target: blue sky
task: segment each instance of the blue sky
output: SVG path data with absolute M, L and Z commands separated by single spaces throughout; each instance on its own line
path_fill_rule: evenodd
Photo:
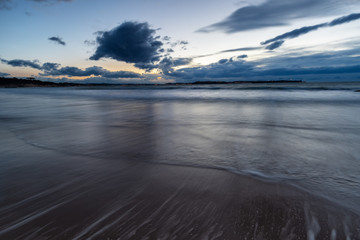
M 295 1 L 281 0 L 227 0 L 223 1 L 213 0 L 180 1 L 170 0 L 27 0 L 0 0 L 0 76 L 17 77 L 29 77 L 60 82 L 65 81 L 127 83 L 147 83 L 209 81 L 257 80 L 300 79 L 307 81 L 360 81 L 360 2 L 356 0 L 299 0 Z

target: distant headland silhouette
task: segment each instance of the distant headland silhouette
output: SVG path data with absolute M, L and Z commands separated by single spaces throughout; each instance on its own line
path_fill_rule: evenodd
M 264 80 L 258 81 L 198 81 L 186 83 L 169 83 L 159 84 L 145 83 L 141 84 L 133 83 L 125 83 L 127 84 L 121 83 L 117 84 L 111 83 L 82 83 L 62 82 L 58 83 L 54 82 L 38 80 L 34 78 L 24 78 L 26 79 L 18 78 L 10 78 L 0 77 L 0 87 L 10 88 L 29 87 L 66 87 L 89 86 L 144 86 L 167 85 L 198 85 L 221 84 L 256 84 L 279 83 L 302 83 L 302 80 L 274 80 L 262 81 Z

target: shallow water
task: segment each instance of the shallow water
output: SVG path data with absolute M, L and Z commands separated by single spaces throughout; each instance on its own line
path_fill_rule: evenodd
M 267 184 L 282 184 L 327 201 L 356 216 L 360 216 L 360 147 L 360 94 L 353 91 L 360 88 L 359 84 L 335 85 L 294 84 L 270 86 L 260 85 L 253 86 L 231 85 L 184 87 L 134 87 L 110 89 L 104 88 L 56 88 L 0 89 L 0 133 L 2 137 L 1 154 L 1 175 L 3 183 L 0 189 L 2 193 L 0 211 L 29 198 L 58 191 L 59 183 L 70 184 L 76 180 L 70 169 L 81 172 L 99 185 L 102 180 L 97 180 L 87 173 L 96 169 L 107 168 L 98 175 L 116 174 L 108 169 L 121 169 L 129 164 L 135 169 L 133 164 L 156 163 L 177 166 L 192 166 L 202 169 L 221 169 L 240 175 L 258 179 Z M 44 211 L 37 207 L 36 214 L 28 215 L 26 210 L 14 219 L 26 219 L 37 214 L 47 214 L 60 205 L 73 201 L 78 195 L 68 192 L 71 197 L 43 203 Z M 307 239 L 315 239 L 320 229 L 319 221 L 311 215 L 309 208 L 305 205 L 302 209 L 307 226 Z M 357 229 L 346 230 L 344 223 L 341 235 L 335 227 L 326 239 L 336 239 L 336 235 L 356 237 Z M 8 230 L 12 225 L 0 227 L 0 236 L 25 226 L 27 222 Z M 31 181 L 33 190 L 24 193 L 21 186 L 24 181 Z M 61 159 L 60 155 L 70 158 L 93 159 L 85 164 L 83 160 L 57 160 L 52 163 L 50 159 Z M 54 186 L 49 183 L 41 182 L 42 177 L 47 180 L 53 175 Z M 28 173 L 26 167 L 30 164 L 36 173 Z M 60 186 L 65 191 L 81 191 Z M 78 238 L 85 237 L 85 233 L 77 232 Z M 104 220 L 117 211 L 111 212 L 104 216 Z M 352 221 L 346 216 L 340 222 Z M 45 154 L 40 160 L 37 154 Z M 148 174 L 139 170 L 136 174 Z M 79 177 L 78 181 L 84 181 L 85 177 Z M 3 182 L 10 178 L 9 184 Z M 76 185 L 80 190 L 82 185 Z

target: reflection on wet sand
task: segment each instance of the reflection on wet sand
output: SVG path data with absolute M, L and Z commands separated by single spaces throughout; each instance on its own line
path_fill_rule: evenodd
M 12 143 L 22 147 L 23 153 L 9 151 L 7 157 L 17 157 L 22 160 L 20 165 L 16 165 L 1 174 L 5 179 L 6 188 L 1 202 L 0 239 L 168 239 L 172 238 L 183 239 L 236 239 L 240 236 L 244 239 L 307 239 L 316 239 L 343 239 L 360 235 L 357 228 L 359 221 L 355 215 L 347 211 L 339 211 L 337 206 L 327 201 L 280 183 L 268 183 L 247 177 L 233 174 L 220 170 L 126 161 L 91 159 L 79 156 L 71 156 L 35 147 L 13 139 Z M 1 133 L 11 140 L 11 133 Z M 32 152 L 31 157 L 25 153 Z
M 0 98 L 0 154 L 0 239 L 355 239 L 360 238 L 360 220 L 356 193 L 350 189 L 358 186 L 358 180 L 355 173 L 358 169 L 356 143 L 359 137 L 356 133 L 358 120 L 351 118 L 352 111 L 358 106 L 335 107 L 324 104 L 295 105 L 286 103 L 252 103 L 187 101 L 99 100 L 83 98 L 69 99 L 57 97 L 42 97 L 41 102 L 38 96 L 15 94 Z M 317 122 L 329 118 L 328 123 Z

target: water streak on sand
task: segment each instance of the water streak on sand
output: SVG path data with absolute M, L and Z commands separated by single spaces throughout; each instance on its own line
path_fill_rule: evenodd
M 58 203 L 57 204 L 45 207 L 44 207 L 40 210 L 34 212 L 10 223 L 6 225 L 1 229 L 0 230 L 0 236 L 10 231 L 12 231 L 23 226 L 23 225 L 27 224 L 36 219 L 46 214 L 63 205 L 75 199 L 76 198 L 72 198 L 65 201 L 61 201 Z
M 30 204 L 34 201 L 38 201 L 39 198 L 45 197 L 67 187 L 72 184 L 73 184 L 80 180 L 78 178 L 77 180 L 73 180 L 55 187 L 51 188 L 31 196 L 22 200 L 0 208 L 1 217 L 0 218 L 1 219 L 3 218 L 5 213 L 10 211 L 14 211 L 14 209 L 21 207 L 26 204 Z

